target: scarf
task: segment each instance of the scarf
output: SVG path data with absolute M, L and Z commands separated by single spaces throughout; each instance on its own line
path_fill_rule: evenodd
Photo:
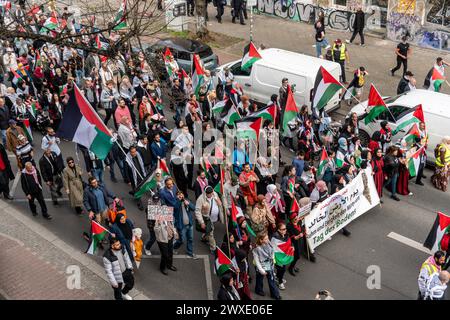
M 25 167 L 22 171 L 23 174 L 32 175 L 36 184 L 42 189 L 42 188 L 39 182 L 36 169 L 37 168 L 33 167 L 32 166 L 33 170 L 32 172 L 28 172 Z
M 127 222 L 123 223 L 120 222 L 120 219 L 125 215 L 121 214 L 118 214 L 116 217 L 115 223 L 118 228 L 119 229 L 120 229 L 123 235 L 126 240 L 131 240 L 133 236 L 132 228 L 130 226 Z
M 204 179 L 200 178 L 202 177 L 197 177 L 197 182 L 199 183 L 202 193 L 208 185 L 208 182 L 206 178 Z
M 126 160 L 132 170 L 131 169 L 133 176 L 133 181 L 135 182 L 135 186 L 136 188 L 138 184 L 137 167 L 135 170 L 135 167 L 133 159 L 130 154 L 129 152 L 126 156 Z M 138 159 L 138 161 L 140 165 L 142 173 L 142 179 L 144 179 L 146 175 L 146 173 L 143 161 L 141 156 L 138 152 L 136 156 Z
M 283 210 L 283 206 L 281 201 L 281 197 L 279 194 L 276 190 L 276 186 L 272 184 L 267 186 L 266 191 L 267 189 L 266 197 L 266 201 L 269 210 L 273 210 L 271 209 L 274 208 L 276 212 L 282 212 Z

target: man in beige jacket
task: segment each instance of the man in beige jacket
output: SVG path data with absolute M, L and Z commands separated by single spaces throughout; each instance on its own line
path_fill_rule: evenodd
M 216 247 L 216 242 L 214 238 L 214 223 L 219 221 L 223 224 L 224 220 L 223 205 L 218 195 L 211 186 L 207 186 L 204 191 L 202 195 L 197 199 L 195 213 L 196 219 L 204 231 L 204 234 L 202 238 L 202 242 L 208 242 L 210 247 L 210 251 L 214 251 Z

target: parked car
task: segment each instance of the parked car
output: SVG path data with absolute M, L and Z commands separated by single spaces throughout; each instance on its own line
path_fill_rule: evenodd
M 166 39 L 162 39 L 151 45 L 146 49 L 146 53 L 151 56 L 153 56 L 158 52 L 164 52 L 168 48 L 169 48 L 178 64 L 182 68 L 189 73 L 191 72 L 192 56 L 194 54 L 198 54 L 203 64 L 206 69 L 212 71 L 216 69 L 218 65 L 218 59 L 217 55 L 213 53 L 211 47 L 198 41 L 180 38 L 168 38 Z
M 263 58 L 254 63 L 250 69 L 246 70 L 241 70 L 241 63 L 242 59 L 231 62 L 221 66 L 215 71 L 214 82 L 217 87 L 218 81 L 218 75 L 225 67 L 229 68 L 234 77 L 234 80 L 242 86 L 246 95 L 252 100 L 258 103 L 264 104 L 268 102 L 273 94 L 278 94 L 283 78 L 288 78 L 290 84 L 295 86 L 294 98 L 298 106 L 304 105 L 311 106 L 311 97 L 318 70 L 322 66 L 338 80 L 341 73 L 340 65 L 334 62 L 306 55 L 275 48 L 264 49 L 259 52 Z M 339 95 L 337 92 L 326 107 L 326 112 L 339 108 Z
M 400 119 L 408 109 L 415 107 L 420 104 L 422 104 L 427 131 L 429 138 L 427 152 L 427 160 L 428 164 L 433 165 L 435 160 L 434 151 L 435 146 L 441 142 L 443 136 L 450 134 L 450 109 L 447 107 L 450 106 L 450 95 L 423 89 L 418 89 L 391 97 L 383 97 L 385 103 L 391 112 L 384 112 L 378 116 L 377 120 L 365 125 L 363 119 L 360 123 L 360 137 L 363 145 L 367 145 L 374 132 L 380 129 L 380 122 L 384 120 L 388 121 L 393 131 L 397 126 L 395 119 Z M 363 114 L 367 106 L 367 100 L 353 107 L 347 117 L 349 117 L 352 112 L 356 112 L 359 116 Z M 403 138 L 410 127 L 405 127 L 396 134 L 391 140 L 395 142 Z

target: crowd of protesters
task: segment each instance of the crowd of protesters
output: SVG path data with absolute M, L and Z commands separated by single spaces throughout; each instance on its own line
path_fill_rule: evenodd
M 271 138 L 280 127 L 288 96 L 293 90 L 287 78 L 282 81 L 278 94 L 274 93 L 267 105 L 276 107 L 275 120 L 265 120 L 262 133 L 269 142 L 269 159 L 258 157 L 256 163 L 250 163 L 249 139 L 237 140 L 235 150 L 227 149 L 223 138 L 218 138 L 211 153 L 197 166 L 193 156 L 194 135 L 214 127 L 223 130 L 228 126 L 214 110 L 215 105 L 225 99 L 233 100 L 241 117 L 250 116 L 259 108 L 252 104 L 230 70 L 224 69 L 215 88 L 210 72 L 206 69 L 201 87 L 196 89 L 188 71 L 180 69 L 173 57 L 166 57 L 162 51 L 151 64 L 142 51 L 135 55 L 125 51 L 112 59 L 78 49 L 19 38 L 1 42 L 2 68 L 0 83 L 0 126 L 3 142 L 0 148 L 0 188 L 5 198 L 10 199 L 9 183 L 14 177 L 5 149 L 16 157 L 17 166 L 21 171 L 21 184 L 33 215 L 37 215 L 36 199 L 44 217 L 51 220 L 43 194 L 44 185 L 48 188 L 54 206 L 60 206 L 59 200 L 65 192 L 75 213 L 87 216 L 108 229 L 113 236 L 105 249 L 106 241 L 98 244 L 105 250 L 103 262 L 116 299 L 131 299 L 128 293 L 134 286 L 133 266 L 139 264 L 142 251 L 149 256 L 156 241 L 161 253 L 160 271 L 165 275 L 178 270 L 173 264 L 173 253 L 186 243 L 187 256 L 196 259 L 193 237 L 194 231 L 202 233 L 202 240 L 216 256 L 218 247 L 236 264 L 222 276 L 218 299 L 229 300 L 252 299 L 250 284 L 255 273 L 255 293 L 264 297 L 263 282 L 267 277 L 271 298 L 281 299 L 280 291 L 287 287 L 286 271 L 294 278 L 300 270 L 296 265 L 301 255 L 313 262 L 317 259 L 308 247 L 304 218 L 291 208 L 296 201 L 299 208 L 316 205 L 343 188 L 355 178 L 360 170 L 371 166 L 378 194 L 381 198 L 386 187 L 393 199 L 399 201 L 397 194 L 412 195 L 409 190 L 408 151 L 428 145 L 425 124 L 420 123 L 420 137 L 411 144 L 401 141 L 392 141 L 392 131 L 386 120 L 374 134 L 367 147 L 362 146 L 359 134 L 359 117 L 353 113 L 332 140 L 320 121 L 328 115 L 311 113 L 306 106 L 299 106 L 299 112 L 282 134 L 282 143 L 296 153 L 294 160 L 288 164 L 281 159 L 280 147 Z M 104 161 L 84 146 L 76 145 L 83 161 L 77 164 L 72 154 L 63 155 L 57 135 L 71 91 L 77 84 L 87 100 L 117 139 Z M 144 180 L 154 173 L 156 182 L 152 191 L 135 201 L 138 210 L 144 210 L 147 204 L 173 208 L 174 222 L 148 221 L 149 236 L 144 243 L 141 239 L 142 233 L 127 216 L 122 200 L 106 186 L 104 176 L 108 170 L 113 184 L 122 181 L 130 186 L 130 195 L 135 195 Z M 294 259 L 287 266 L 274 262 L 274 249 L 270 239 L 286 242 L 289 238 L 294 250 Z M 435 177 L 433 182 L 445 190 L 448 178 L 447 169 L 450 138 L 438 148 L 445 176 Z M 420 169 L 415 182 L 421 186 L 426 155 L 422 153 Z M 324 147 L 328 156 L 322 171 L 318 171 L 318 161 Z M 225 224 L 226 232 L 222 242 L 216 230 L 220 224 Z M 94 37 L 85 36 L 79 39 L 91 46 L 96 46 Z M 285 168 L 274 173 L 270 170 L 278 162 Z M 35 148 L 43 149 L 42 157 L 35 160 Z M 166 175 L 161 166 L 161 161 L 167 164 L 170 174 Z M 350 231 L 344 228 L 343 234 L 350 237 Z M 234 209 L 238 214 L 234 222 L 232 213 Z M 92 241 L 90 233 L 85 232 L 86 239 Z M 43 29 L 44 17 L 41 24 L 34 27 Z M 172 113 L 175 125 L 170 125 Z M 205 141 L 204 148 L 212 141 Z M 84 182 L 85 172 L 89 178 Z M 226 162 L 229 154 L 232 161 Z

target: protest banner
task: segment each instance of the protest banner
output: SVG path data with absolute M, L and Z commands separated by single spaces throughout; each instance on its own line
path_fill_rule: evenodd
M 173 221 L 173 207 L 154 205 L 148 205 L 148 215 L 147 219 L 149 220 L 164 221 Z
M 300 208 L 299 212 L 298 213 L 298 218 L 300 219 L 305 216 L 309 214 L 311 211 L 312 207 L 312 203 L 308 203 L 308 205 L 306 205 Z
M 332 195 L 313 209 L 310 214 L 305 217 L 305 223 L 306 231 L 308 235 L 307 239 L 309 246 L 312 251 L 348 224 L 380 203 L 380 201 L 372 175 L 372 169 L 369 167 L 360 172 L 345 188 Z

